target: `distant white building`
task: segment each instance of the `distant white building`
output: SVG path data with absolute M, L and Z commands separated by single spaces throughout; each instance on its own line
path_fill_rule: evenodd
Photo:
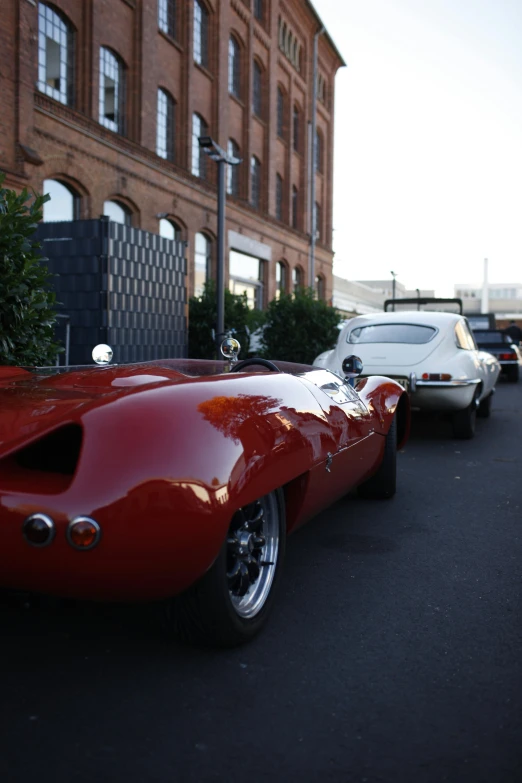
M 392 292 L 393 288 L 391 280 L 374 280 L 352 281 L 333 275 L 333 305 L 347 317 L 352 317 L 356 315 L 383 311 L 385 299 L 392 299 Z M 416 298 L 417 296 L 426 297 L 434 296 L 434 290 L 407 290 L 403 284 L 395 280 L 395 298 Z
M 515 316 L 522 313 L 522 283 L 500 284 L 488 283 L 488 311 L 494 313 L 498 316 Z M 465 313 L 477 312 L 481 312 L 482 292 L 482 284 L 477 285 L 466 283 L 459 283 L 454 286 L 455 296 L 463 299 L 463 308 Z

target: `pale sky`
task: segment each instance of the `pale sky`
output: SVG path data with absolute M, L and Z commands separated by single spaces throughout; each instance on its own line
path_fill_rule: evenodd
M 522 283 L 522 0 L 311 0 L 347 64 L 336 76 L 334 211 L 334 274 L 354 280 L 391 278 L 391 269 L 408 288 L 434 288 L 439 295 L 452 295 L 454 282 L 481 283 L 485 257 L 489 260 L 489 282 Z

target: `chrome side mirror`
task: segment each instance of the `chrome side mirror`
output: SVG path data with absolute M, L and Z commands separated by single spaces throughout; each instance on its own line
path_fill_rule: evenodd
M 113 355 L 113 351 L 111 347 L 105 344 L 99 344 L 95 346 L 92 352 L 92 358 L 94 362 L 98 365 L 106 365 L 110 363 L 112 359 Z
M 350 355 L 343 360 L 342 365 L 342 370 L 345 382 L 346 382 L 352 385 L 355 378 L 361 374 L 363 369 L 363 364 L 361 359 L 354 355 Z
M 221 352 L 225 359 L 228 359 L 231 367 L 238 362 L 238 357 L 241 347 L 239 341 L 234 338 L 229 337 L 222 341 L 220 348 Z

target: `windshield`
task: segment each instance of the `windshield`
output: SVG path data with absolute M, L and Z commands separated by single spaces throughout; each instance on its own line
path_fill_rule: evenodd
M 510 336 L 499 331 L 481 331 L 475 330 L 474 333 L 476 341 L 483 344 L 503 343 L 507 343 L 509 344 L 513 342 L 512 338 Z
M 357 328 L 352 330 L 347 338 L 347 342 L 352 343 L 392 343 L 421 344 L 428 343 L 435 335 L 437 331 L 434 327 L 411 324 L 399 323 L 395 324 L 385 324 L 371 325 Z

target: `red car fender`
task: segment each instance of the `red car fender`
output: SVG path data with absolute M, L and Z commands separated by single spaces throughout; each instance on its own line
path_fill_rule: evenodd
M 355 387 L 362 400 L 369 410 L 376 412 L 375 425 L 376 432 L 387 434 L 393 418 L 397 413 L 398 441 L 398 449 L 402 448 L 408 440 L 410 432 L 410 401 L 407 393 L 397 382 L 382 376 L 370 376 L 359 381 Z

